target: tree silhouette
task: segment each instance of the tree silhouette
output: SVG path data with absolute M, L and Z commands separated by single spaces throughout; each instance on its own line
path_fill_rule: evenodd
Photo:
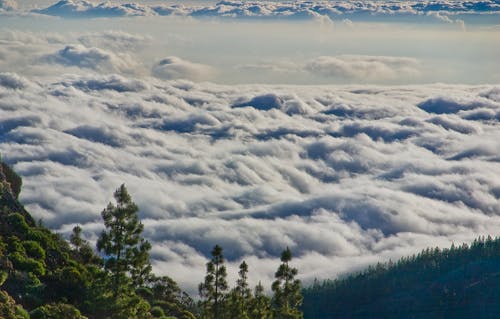
M 202 304 L 203 318 L 212 319 L 218 319 L 222 318 L 226 292 L 228 290 L 228 286 L 226 278 L 227 276 L 226 268 L 224 262 L 223 249 L 218 245 L 216 245 L 211 252 L 212 256 L 211 261 L 207 263 L 207 273 L 204 282 L 199 285 L 199 292 L 202 299 Z
M 292 253 L 288 247 L 282 252 L 281 259 L 281 264 L 275 274 L 275 280 L 272 285 L 272 290 L 274 293 L 271 304 L 273 314 L 275 319 L 298 319 L 303 317 L 303 315 L 299 308 L 302 304 L 303 298 L 301 294 L 301 284 L 299 280 L 294 278 L 298 272 L 296 268 L 290 267 L 289 263 L 292 258 Z
M 236 282 L 236 286 L 232 290 L 230 294 L 228 303 L 229 313 L 229 317 L 232 318 L 249 319 L 249 305 L 251 301 L 252 295 L 248 282 L 248 265 L 244 260 L 239 267 L 239 277 Z

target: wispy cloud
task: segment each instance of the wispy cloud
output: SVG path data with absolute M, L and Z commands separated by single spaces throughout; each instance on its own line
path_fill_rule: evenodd
M 420 75 L 419 68 L 419 61 L 413 58 L 399 57 L 375 56 L 344 55 L 342 56 L 322 56 L 308 62 L 305 67 L 307 71 L 327 77 L 352 79 L 364 81 L 368 81 L 389 79 L 409 77 L 417 77 Z
M 125 54 L 117 54 L 101 49 L 93 47 L 89 48 L 81 45 L 68 45 L 52 54 L 46 55 L 41 58 L 43 62 L 58 64 L 71 67 L 72 66 L 80 68 L 84 68 L 97 70 L 101 72 L 126 72 L 135 69 L 135 61 L 129 56 Z

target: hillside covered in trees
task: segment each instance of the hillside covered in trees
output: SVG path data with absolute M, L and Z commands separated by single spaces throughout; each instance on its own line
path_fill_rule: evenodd
M 483 237 L 475 240 L 471 245 L 452 246 L 446 249 L 428 248 L 416 255 L 402 258 L 396 262 L 391 262 L 370 267 L 364 271 L 334 280 L 318 282 L 304 290 L 304 317 L 308 319 L 349 318 L 498 318 L 500 313 L 500 238 Z
M 252 290 L 247 282 L 248 266 L 243 260 L 240 266 L 239 277 L 233 289 L 229 287 L 222 247 L 215 245 L 211 259 L 207 264 L 207 275 L 199 287 L 200 299 L 196 301 L 180 289 L 174 280 L 167 276 L 157 276 L 153 273 L 149 258 L 150 243 L 142 236 L 143 226 L 138 217 L 138 207 L 132 200 L 125 186 L 120 186 L 114 194 L 115 203 L 110 203 L 101 213 L 105 228 L 97 242 L 97 253 L 82 236 L 82 230 L 78 225 L 74 228 L 69 242 L 35 221 L 17 200 L 22 184 L 21 178 L 8 166 L 1 162 L 0 171 L 0 319 L 146 319 L 151 318 L 172 319 L 193 319 L 197 318 L 216 319 L 242 318 L 253 319 L 303 318 L 299 308 L 302 301 L 300 280 L 295 279 L 298 270 L 288 265 L 293 256 L 288 248 L 283 251 L 280 264 L 271 287 L 272 297 L 267 296 L 262 282 Z
M 142 225 L 137 218 L 137 208 L 123 186 L 114 194 L 118 204 L 110 204 L 102 213 L 107 229 L 100 237 L 97 248 L 102 253 L 98 256 L 90 244 L 81 238 L 81 229 L 75 226 L 70 242 L 36 222 L 17 200 L 22 181 L 7 165 L 2 164 L 0 174 L 0 319 L 29 318 L 39 319 L 52 318 L 78 319 L 89 318 L 142 318 L 163 317 L 167 314 L 176 318 L 191 319 L 196 317 L 189 311 L 195 309 L 193 300 L 182 291 L 170 277 L 159 277 L 152 274 L 148 256 L 149 243 L 140 237 Z

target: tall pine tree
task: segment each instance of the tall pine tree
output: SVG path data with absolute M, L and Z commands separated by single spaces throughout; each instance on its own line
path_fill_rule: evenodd
M 249 317 L 248 312 L 252 296 L 251 291 L 249 287 L 248 280 L 248 266 L 244 260 L 239 267 L 239 277 L 236 282 L 236 286 L 231 291 L 228 302 L 228 309 L 229 317 L 232 318 L 248 319 Z
M 226 268 L 224 262 L 223 249 L 218 245 L 216 245 L 211 252 L 212 256 L 211 261 L 207 263 L 207 273 L 204 282 L 199 285 L 199 291 L 202 301 L 202 311 L 203 313 L 202 318 L 209 319 L 219 319 L 223 318 L 225 309 L 224 308 L 225 299 L 228 286 L 226 278 L 227 276 Z
M 272 290 L 274 293 L 271 304 L 273 315 L 275 319 L 302 319 L 303 315 L 299 308 L 303 300 L 301 293 L 301 284 L 299 280 L 294 278 L 298 272 L 296 268 L 292 268 L 289 264 L 292 258 L 291 250 L 287 247 L 282 253 L 281 258 L 281 264 L 275 274 L 275 280 L 272 285 Z
M 137 288 L 143 283 L 146 277 L 150 275 L 151 270 L 151 266 L 149 262 L 149 250 L 152 248 L 148 241 L 141 237 L 143 226 L 138 217 L 138 207 L 132 200 L 125 186 L 123 184 L 114 192 L 114 197 L 116 201 L 116 205 L 109 203 L 107 207 L 101 213 L 106 229 L 101 235 L 97 243 L 97 250 L 104 253 L 104 267 L 111 273 L 113 297 L 117 300 L 120 295 L 128 290 Z

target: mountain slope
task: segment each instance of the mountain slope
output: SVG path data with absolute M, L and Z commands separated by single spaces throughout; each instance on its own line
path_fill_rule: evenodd
M 74 255 L 68 243 L 59 236 L 41 225 L 37 225 L 29 213 L 17 199 L 21 189 L 22 180 L 9 166 L 0 161 L 0 292 L 0 318 L 12 319 L 25 318 L 62 318 L 85 319 L 75 307 L 79 305 L 76 301 L 76 294 L 81 294 L 85 268 L 74 259 Z M 76 271 L 71 277 L 71 269 Z M 31 315 L 26 311 L 31 309 Z
M 484 238 L 476 239 L 470 246 L 466 244 L 458 247 L 453 246 L 448 249 L 430 248 L 410 257 L 405 257 L 394 263 L 378 264 L 360 273 L 343 278 L 315 284 L 304 291 L 304 317 L 309 319 L 344 318 L 497 318 L 500 310 L 500 238 Z
M 95 254 L 91 246 L 80 235 L 81 229 L 74 231 L 70 243 L 39 223 L 35 223 L 28 211 L 17 200 L 22 184 L 21 178 L 5 164 L 0 161 L 0 319 L 102 319 L 106 318 L 121 319 L 146 319 L 156 317 L 155 313 L 172 318 L 189 319 L 195 318 L 187 309 L 186 303 L 193 302 L 168 276 L 158 277 L 153 274 L 147 277 L 146 282 L 140 285 L 132 285 L 128 277 L 123 280 L 119 288 L 122 294 L 117 297 L 112 293 L 110 272 L 103 268 L 103 259 Z

